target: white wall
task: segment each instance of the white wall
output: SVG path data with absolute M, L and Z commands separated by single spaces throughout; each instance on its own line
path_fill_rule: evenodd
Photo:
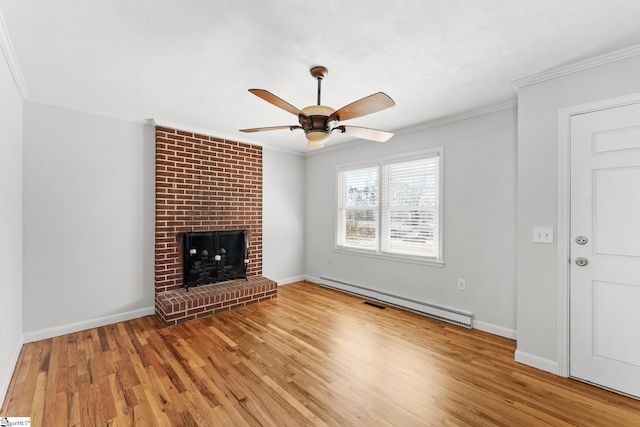
M 23 311 L 22 282 L 22 146 L 23 102 L 12 76 L 4 55 L 0 52 L 0 195 L 1 199 L 0 206 L 0 352 L 0 406 L 3 402 L 22 344 L 22 315 Z
M 399 296 L 473 312 L 477 326 L 507 336 L 516 336 L 516 281 L 515 260 L 516 236 L 516 109 L 512 108 L 394 137 L 384 144 L 366 143 L 339 150 L 322 152 L 306 157 L 306 216 L 305 273 L 312 278 L 326 277 Z M 347 163 L 419 150 L 436 146 L 444 146 L 445 199 L 444 204 L 444 267 L 435 267 L 335 252 L 335 166 Z M 466 278 L 466 292 L 457 290 L 457 278 Z
M 518 100 L 518 248 L 517 266 L 518 296 L 517 312 L 518 323 L 518 360 L 554 372 L 558 369 L 558 253 L 557 238 L 554 245 L 532 244 L 532 230 L 534 226 L 552 226 L 558 231 L 558 109 L 636 92 L 640 92 L 640 56 L 632 57 L 520 88 Z
M 29 102 L 24 103 L 24 180 L 23 205 L 24 330 L 26 342 L 153 313 L 154 301 L 154 127 L 147 126 Z
M 304 156 L 263 148 L 263 276 L 273 280 L 280 284 L 284 284 L 303 279 L 304 271 L 304 228 L 305 224 L 304 203 Z

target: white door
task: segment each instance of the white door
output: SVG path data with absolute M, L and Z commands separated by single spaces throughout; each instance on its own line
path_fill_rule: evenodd
M 572 116 L 571 121 L 571 181 L 570 358 L 570 376 L 625 393 L 640 397 L 640 103 Z M 578 261 L 586 261 L 587 265 L 579 266 Z

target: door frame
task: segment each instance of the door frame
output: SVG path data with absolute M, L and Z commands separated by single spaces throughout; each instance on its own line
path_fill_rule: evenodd
M 627 95 L 605 99 L 558 109 L 558 228 L 557 233 L 558 251 L 557 298 L 558 304 L 557 335 L 558 339 L 557 344 L 558 376 L 569 377 L 569 364 L 570 350 L 569 346 L 570 322 L 570 289 L 569 285 L 570 275 L 570 206 L 570 166 L 571 156 L 570 152 L 571 124 L 572 116 L 633 104 L 640 103 L 640 92 L 636 92 Z

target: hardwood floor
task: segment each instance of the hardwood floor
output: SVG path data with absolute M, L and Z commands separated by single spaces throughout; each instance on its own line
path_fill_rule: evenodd
M 558 377 L 514 362 L 515 342 L 475 330 L 468 330 L 390 307 L 383 310 L 364 304 L 363 300 L 309 283 L 296 283 L 280 287 L 278 299 L 166 329 L 152 316 L 24 345 L 0 416 L 30 416 L 33 426 L 177 426 L 258 425 L 402 426 L 435 425 L 476 426 L 640 426 L 640 402 L 566 378 Z

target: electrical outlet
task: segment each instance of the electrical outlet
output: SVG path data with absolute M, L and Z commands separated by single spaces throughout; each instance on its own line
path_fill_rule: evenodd
M 457 284 L 458 290 L 465 291 L 466 289 L 466 280 L 462 278 L 458 278 L 458 282 Z

